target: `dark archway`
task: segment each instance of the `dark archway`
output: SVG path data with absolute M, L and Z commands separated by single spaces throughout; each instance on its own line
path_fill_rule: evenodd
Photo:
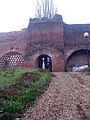
M 52 63 L 51 59 L 48 55 L 43 54 L 39 56 L 38 56 L 37 60 L 37 64 L 38 68 L 46 69 L 50 71 L 51 73 L 52 69 Z
M 82 65 L 87 65 L 87 50 L 78 50 L 74 52 L 68 57 L 66 64 L 65 70 L 68 71 L 73 71 L 73 67 L 84 66 Z M 88 51 L 89 57 L 88 55 L 89 59 L 89 64 L 90 62 L 90 51 Z

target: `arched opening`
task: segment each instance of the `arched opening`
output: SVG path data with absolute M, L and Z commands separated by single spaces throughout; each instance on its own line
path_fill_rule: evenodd
M 16 67 L 14 66 L 18 67 L 18 65 L 23 63 L 24 61 L 24 57 L 20 54 L 16 52 L 10 52 L 6 54 L 1 58 L 0 59 L 0 67 Z
M 52 63 L 51 59 L 48 55 L 42 54 L 44 55 L 41 55 L 37 58 L 37 62 L 38 68 L 46 69 L 50 71 L 52 71 Z
M 80 50 L 73 52 L 69 57 L 67 60 L 65 69 L 67 70 L 65 71 L 73 71 L 73 68 L 76 67 L 77 67 L 81 66 L 86 65 L 88 64 L 87 61 L 87 50 Z M 89 59 L 89 63 L 90 63 L 90 51 L 88 51 L 89 57 L 88 55 Z

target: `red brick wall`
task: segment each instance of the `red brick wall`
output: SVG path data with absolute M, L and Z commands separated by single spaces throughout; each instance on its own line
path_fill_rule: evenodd
M 39 58 L 39 56 L 44 54 L 49 56 L 51 58 L 52 64 L 52 71 L 63 71 L 64 69 L 64 61 L 63 54 L 62 53 L 57 51 L 56 49 L 48 48 L 47 49 L 43 49 L 42 51 L 39 49 L 35 50 L 37 51 L 33 53 L 32 56 L 28 56 L 26 64 L 28 64 L 28 67 L 34 67 L 32 68 L 38 67 L 37 65 L 37 61 L 36 63 L 38 56 Z
M 29 39 L 29 35 L 30 36 L 27 30 L 28 29 L 20 31 L 15 32 L 1 33 L 0 34 L 0 58 L 4 55 L 9 52 L 16 51 L 14 52 L 18 52 L 24 55 L 25 53 L 26 46 Z M 12 48 L 14 49 L 11 49 Z
M 36 61 L 38 57 L 39 56 L 43 54 L 47 55 L 51 58 L 52 62 L 52 71 L 63 71 L 64 69 L 64 58 L 63 54 L 64 50 L 63 49 L 64 45 L 63 38 L 63 23 L 62 18 L 59 22 L 57 21 L 50 21 L 46 22 L 46 21 L 41 22 L 37 22 L 33 24 L 29 25 L 32 27 L 30 29 L 30 26 L 28 30 L 30 33 L 31 34 L 29 43 L 27 45 L 26 52 L 25 56 L 27 56 L 24 58 L 28 59 L 26 63 L 27 64 L 28 62 L 28 66 L 33 67 L 38 67 L 36 63 Z
M 77 25 L 79 24 L 72 25 L 68 25 L 64 23 L 61 16 L 60 15 L 58 20 L 58 18 L 51 19 L 53 20 L 40 20 L 42 21 L 36 20 L 37 21 L 31 20 L 27 28 L 20 31 L 4 33 L 0 33 L 0 58 L 7 53 L 14 51 L 19 53 L 23 55 L 25 58 L 25 63 L 22 65 L 20 66 L 27 67 L 38 67 L 36 61 L 39 55 L 45 54 L 49 56 L 51 58 L 52 62 L 52 71 L 63 71 L 66 65 L 68 58 L 74 51 L 79 50 L 86 49 L 86 41 L 84 37 L 83 36 L 84 32 L 86 31 L 90 33 L 90 26 L 89 24 Z M 90 50 L 90 37 L 88 37 L 88 47 Z M 69 62 L 72 61 L 73 61 L 74 58 L 71 58 Z M 78 58 L 80 58 L 80 56 L 79 54 Z M 75 60 L 77 57 L 77 55 L 76 57 Z

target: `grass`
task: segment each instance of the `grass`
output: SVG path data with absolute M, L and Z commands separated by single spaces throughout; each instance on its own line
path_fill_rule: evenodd
M 26 72 L 34 72 L 38 70 L 39 69 L 26 69 L 22 68 L 24 69 L 19 68 L 15 69 L 6 68 L 4 69 L 0 69 L 0 89 L 8 85 L 14 84 L 20 77 L 21 75 L 22 74 Z
M 3 119 L 6 120 L 12 120 L 18 117 L 22 116 L 23 111 L 29 107 L 33 105 L 37 97 L 45 91 L 45 87 L 50 84 L 51 78 L 51 74 L 49 72 L 41 70 L 42 69 L 23 69 L 20 68 L 16 69 L 1 69 L 0 72 L 0 83 L 2 83 L 0 91 L 1 90 L 2 90 L 0 94 L 0 102 L 2 103 L 0 107 L 2 108 L 3 115 Z
M 80 71 L 83 72 L 90 72 L 90 67 L 89 67 L 87 68 L 86 68 Z

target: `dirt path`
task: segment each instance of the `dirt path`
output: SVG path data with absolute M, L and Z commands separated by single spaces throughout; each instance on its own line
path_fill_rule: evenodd
M 81 73 L 74 73 L 76 72 L 68 73 L 63 72 L 59 73 L 52 73 L 55 74 L 55 77 L 52 78 L 52 81 L 49 87 L 45 93 L 38 99 L 34 107 L 27 110 L 25 114 L 24 115 L 25 117 L 21 120 L 90 120 L 90 75 L 86 75 Z

